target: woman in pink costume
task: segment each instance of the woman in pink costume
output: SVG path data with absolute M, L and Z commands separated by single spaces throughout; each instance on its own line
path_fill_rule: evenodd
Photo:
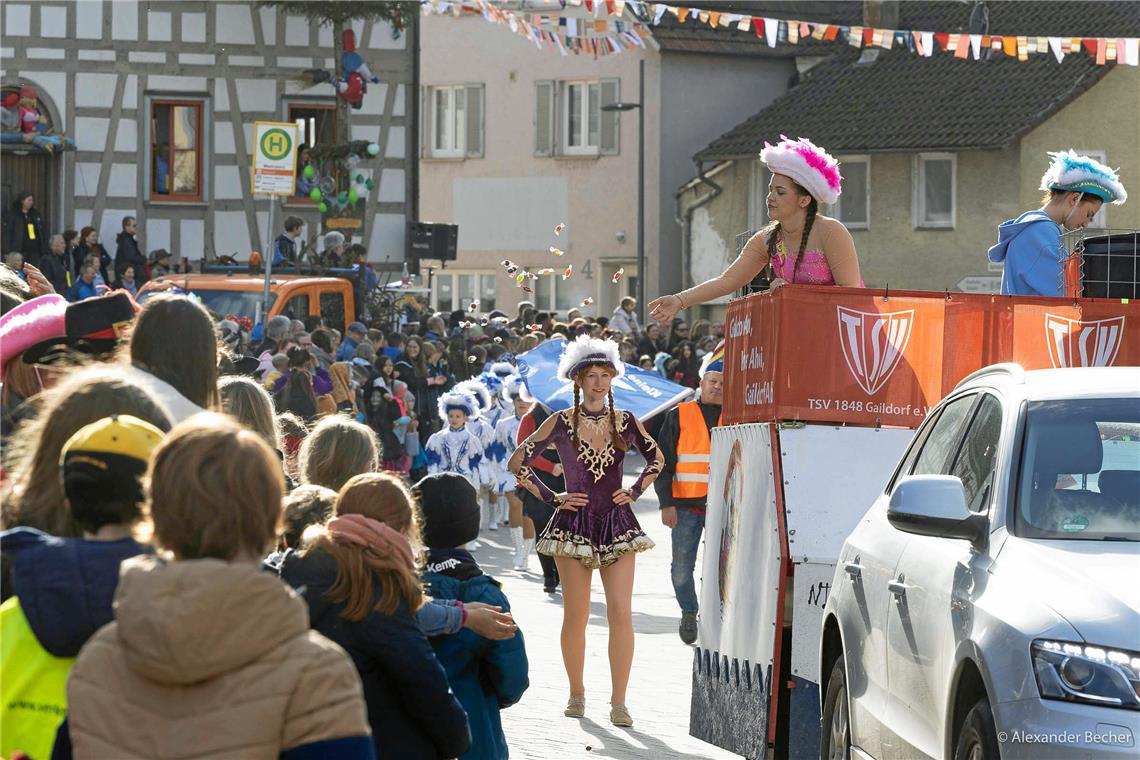
M 841 193 L 841 178 L 838 161 L 805 138 L 794 140 L 783 137 L 779 145 L 766 144 L 759 156 L 771 172 L 767 202 L 767 214 L 772 223 L 751 237 L 734 262 L 720 275 L 680 293 L 662 296 L 650 302 L 651 317 L 666 324 L 682 309 L 717 299 L 739 290 L 771 265 L 771 288 L 787 284 L 863 286 L 853 238 L 840 221 L 818 213 L 819 204 L 834 204 Z
M 631 602 L 636 554 L 655 546 L 640 526 L 630 507 L 660 474 L 665 459 L 657 445 L 631 413 L 614 408 L 610 384 L 624 373 L 616 342 L 582 336 L 566 345 L 558 367 L 558 380 L 573 385 L 574 407 L 551 415 L 520 445 L 507 464 L 520 486 L 557 508 L 535 545 L 538 552 L 554 557 L 564 592 L 564 619 L 561 634 L 561 647 L 571 692 L 565 716 L 578 718 L 585 717 L 584 667 L 586 626 L 589 618 L 592 571 L 598 568 L 605 592 L 609 633 L 609 655 L 612 683 L 610 721 L 617 726 L 633 726 L 625 701 L 634 648 Z M 529 465 L 553 445 L 563 468 L 566 492 L 555 494 L 534 474 Z M 622 486 L 623 459 L 630 448 L 636 448 L 648 462 L 631 488 Z

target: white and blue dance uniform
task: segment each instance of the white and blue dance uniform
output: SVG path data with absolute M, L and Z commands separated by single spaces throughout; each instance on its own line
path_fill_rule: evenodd
M 464 428 L 457 430 L 447 427 L 431 435 L 424 448 L 428 463 L 428 474 L 447 472 L 459 474 L 467 479 L 478 492 L 484 481 L 484 445 L 478 435 L 470 429 L 471 421 Z

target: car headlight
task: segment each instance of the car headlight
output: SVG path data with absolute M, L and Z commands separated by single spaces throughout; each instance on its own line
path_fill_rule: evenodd
M 1136 710 L 1140 710 L 1140 653 L 1106 648 L 1087 644 L 1046 640 L 1033 641 L 1031 651 L 1036 680 L 1042 698 L 1070 701 Z

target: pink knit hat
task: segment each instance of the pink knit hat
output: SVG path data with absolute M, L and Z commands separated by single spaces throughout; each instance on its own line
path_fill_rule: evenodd
M 21 304 L 0 317 L 0 380 L 10 361 L 18 357 L 27 349 L 41 341 L 66 335 L 65 322 L 66 300 L 58 294 L 50 294 L 37 297 Z

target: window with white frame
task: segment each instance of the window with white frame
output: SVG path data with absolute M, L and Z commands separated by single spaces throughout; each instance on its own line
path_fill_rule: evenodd
M 579 82 L 564 82 L 563 131 L 564 140 L 563 151 L 566 155 L 582 154 L 597 154 L 600 144 L 601 95 L 599 82 Z
M 485 313 L 496 308 L 496 295 L 495 274 L 487 272 L 467 272 L 446 270 L 433 276 L 433 297 L 436 311 L 449 312 L 460 309 L 465 310 L 475 300 L 479 301 L 478 312 Z
M 951 153 L 922 153 L 915 157 L 914 171 L 913 224 L 914 228 L 943 229 L 951 229 L 955 227 L 956 210 L 956 156 Z
M 616 111 L 602 111 L 603 106 L 620 102 L 620 79 L 605 78 L 600 80 L 564 81 L 546 80 L 536 81 L 535 142 L 535 156 L 595 156 L 618 155 L 620 146 L 620 113 Z
M 870 174 L 869 170 L 870 158 L 866 156 L 847 156 L 839 159 L 843 178 L 842 192 L 836 203 L 831 205 L 829 209 L 831 215 L 842 222 L 848 229 L 867 229 L 869 225 L 869 181 Z
M 435 86 L 427 88 L 426 117 L 428 156 L 434 158 L 468 158 L 483 156 L 484 128 L 483 85 L 479 84 Z

